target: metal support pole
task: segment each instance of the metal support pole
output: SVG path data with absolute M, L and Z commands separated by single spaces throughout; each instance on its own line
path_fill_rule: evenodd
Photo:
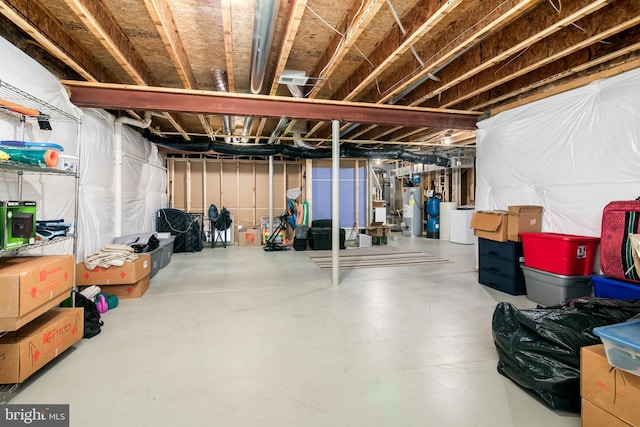
M 340 122 L 337 120 L 332 120 L 332 283 L 335 288 L 339 283 L 339 257 L 340 239 L 339 193 L 340 150 L 339 143 Z
M 269 217 L 268 232 L 268 236 L 271 236 L 273 229 L 273 185 L 274 165 L 273 154 L 269 158 Z

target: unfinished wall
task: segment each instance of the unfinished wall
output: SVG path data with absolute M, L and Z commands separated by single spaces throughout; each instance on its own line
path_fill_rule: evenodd
M 173 157 L 167 159 L 169 198 L 171 207 L 191 213 L 206 213 L 210 204 L 214 204 L 220 209 L 224 206 L 229 210 L 234 219 L 235 224 L 248 228 L 260 226 L 260 217 L 269 217 L 269 163 L 265 160 L 222 160 L 203 158 L 187 158 Z M 299 200 L 305 200 L 302 162 L 274 161 L 273 182 L 273 217 L 283 214 L 285 207 L 287 190 L 300 187 L 303 192 Z

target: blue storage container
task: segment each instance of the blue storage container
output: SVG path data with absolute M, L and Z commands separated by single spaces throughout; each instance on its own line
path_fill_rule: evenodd
M 609 364 L 618 368 L 634 374 L 640 376 L 640 320 L 632 320 L 626 322 L 593 328 L 593 332 L 602 339 Z
M 591 279 L 593 286 L 595 297 L 608 298 L 612 298 L 624 300 L 635 299 L 640 299 L 640 284 L 631 283 L 614 279 L 600 275 L 592 275 Z

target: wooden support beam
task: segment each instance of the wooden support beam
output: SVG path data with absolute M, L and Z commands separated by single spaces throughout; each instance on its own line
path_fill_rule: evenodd
M 167 0 L 144 0 L 148 11 L 151 18 L 172 62 L 185 89 L 197 89 L 198 86 L 187 56 L 185 49 L 179 36 L 173 16 Z M 150 82 L 145 83 L 150 85 Z
M 235 92 L 235 85 L 233 57 L 232 23 L 231 12 L 231 0 L 221 0 L 221 4 L 222 20 L 224 39 L 226 68 L 228 88 L 230 92 Z
M 0 0 L 0 12 L 24 31 L 50 53 L 68 66 L 88 81 L 97 82 L 112 82 L 116 79 L 90 54 L 84 50 L 65 32 L 63 23 L 53 17 L 37 0 L 26 1 L 12 0 Z
M 299 27 L 307 4 L 307 0 L 295 0 L 293 3 L 293 7 L 290 13 L 285 32 L 284 39 L 280 47 L 275 73 L 275 77 L 269 92 L 270 95 L 276 95 L 279 84 L 278 81 L 284 70 L 289 57 L 290 52 L 298 32 Z M 230 0 L 222 0 L 226 2 Z
M 103 3 L 91 0 L 65 0 L 65 2 L 81 20 L 87 28 L 101 43 L 134 81 L 138 85 L 151 85 L 155 84 L 152 78 L 152 74 L 142 59 L 137 53 L 124 31 L 119 25 Z
M 368 0 L 366 3 L 354 2 L 351 8 L 345 15 L 339 27 L 342 30 L 340 34 L 333 35 L 325 52 L 319 63 L 312 73 L 313 77 L 323 80 L 329 79 L 333 73 L 338 67 L 347 54 L 355 45 L 359 37 L 374 18 L 386 0 Z M 311 98 L 315 98 L 320 92 L 324 86 L 316 84 L 306 97 Z
M 408 52 L 418 40 L 443 20 L 446 16 L 463 3 L 461 0 L 420 0 L 405 16 L 401 21 L 406 33 L 405 35 L 397 24 L 388 31 L 369 59 L 373 65 L 373 70 L 369 63 L 364 63 L 344 85 L 336 92 L 335 97 L 346 100 L 355 100 L 357 95 L 372 85 L 385 69 L 392 65 Z
M 515 21 L 499 33 L 488 38 L 470 50 L 462 57 L 453 62 L 439 73 L 442 82 L 426 82 L 406 97 L 405 103 L 411 105 L 420 105 L 439 96 L 439 102 L 445 104 L 455 100 L 457 93 L 469 90 L 475 92 L 474 88 L 467 86 L 462 91 L 456 86 L 471 78 L 477 88 L 487 87 L 488 79 L 496 80 L 495 73 L 501 71 L 501 76 L 506 79 L 510 75 L 516 77 L 515 62 L 521 67 L 525 58 L 530 58 L 530 49 L 544 51 L 548 47 L 557 51 L 554 47 L 556 43 L 565 48 L 576 39 L 564 40 L 567 34 L 562 28 L 577 30 L 569 24 L 585 16 L 593 13 L 605 6 L 605 1 L 579 0 L 564 0 L 561 12 L 557 14 L 547 2 L 543 3 L 526 15 Z M 451 94 L 444 95 L 448 89 L 452 89 Z M 543 15 L 546 19 L 532 19 Z M 597 19 L 598 14 L 590 19 Z
M 590 16 L 578 22 L 580 28 L 569 25 L 533 45 L 523 54 L 504 64 L 496 64 L 471 80 L 465 81 L 441 94 L 439 102 L 431 99 L 430 104 L 451 105 L 456 105 L 465 100 L 486 92 L 533 71 L 533 80 L 537 81 L 542 80 L 545 73 L 544 69 L 554 62 L 580 51 L 580 49 L 587 49 L 583 55 L 583 59 L 590 62 L 595 59 L 594 55 L 603 56 L 628 47 L 628 43 L 634 43 L 633 39 L 621 37 L 615 45 L 602 44 L 597 50 L 589 47 L 616 34 L 626 28 L 630 28 L 640 23 L 640 4 L 634 0 L 620 0 L 606 7 Z M 517 88 L 513 86 L 507 92 L 513 92 Z M 574 61 L 569 67 L 578 66 Z
M 180 39 L 172 13 L 167 0 L 144 0 L 151 18 L 172 62 L 185 89 L 197 89 L 198 85 L 182 42 Z M 213 139 L 213 131 L 204 117 L 201 113 L 198 118 L 208 136 Z M 188 140 L 189 140 L 181 125 L 177 130 Z M 175 120 L 177 124 L 177 119 L 172 118 L 170 121 Z
M 427 78 L 428 74 L 437 71 L 483 39 L 515 19 L 538 2 L 538 0 L 502 0 L 498 1 L 484 1 L 458 19 L 446 30 L 434 37 L 431 42 L 418 51 L 419 56 L 424 59 L 426 66 L 414 72 L 408 72 L 402 68 L 387 75 L 378 85 L 383 95 L 379 95 L 377 91 L 370 91 L 370 95 L 379 103 L 392 102 L 399 96 L 403 96 L 405 91 Z

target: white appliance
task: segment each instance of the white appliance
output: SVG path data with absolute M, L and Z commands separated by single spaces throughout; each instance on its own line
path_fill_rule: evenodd
M 470 244 L 475 244 L 475 238 L 473 230 L 470 225 L 473 214 L 476 211 L 472 209 L 457 209 L 450 211 L 449 222 L 449 239 L 451 243 Z
M 421 236 L 423 231 L 422 214 L 422 196 L 420 187 L 403 187 L 402 192 L 403 201 L 402 232 L 404 236 Z

